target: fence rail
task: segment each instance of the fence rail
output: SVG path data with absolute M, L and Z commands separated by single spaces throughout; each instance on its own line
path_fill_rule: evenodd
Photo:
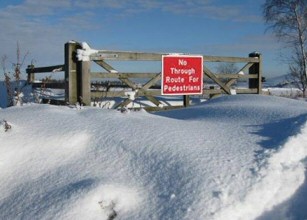
M 127 92 L 122 90 L 116 91 L 114 88 L 128 89 L 135 92 L 135 98 L 141 97 L 145 97 L 154 105 L 146 107 L 149 109 L 161 108 L 161 102 L 158 97 L 161 97 L 161 73 L 147 72 L 140 73 L 132 72 L 120 72 L 110 65 L 107 61 L 161 61 L 164 53 L 142 53 L 136 52 L 114 51 L 99 50 L 94 53 L 89 55 L 88 59 L 79 61 L 77 58 L 80 51 L 84 50 L 83 44 L 75 42 L 69 42 L 65 44 L 65 63 L 61 65 L 57 65 L 45 67 L 40 67 L 28 66 L 27 71 L 29 84 L 31 82 L 34 88 L 39 88 L 43 84 L 47 88 L 56 88 L 65 89 L 65 98 L 64 102 L 72 104 L 82 101 L 86 105 L 90 105 L 92 101 L 101 98 L 107 98 L 124 97 L 123 101 L 115 107 L 123 107 L 128 105 L 134 100 L 127 96 Z M 204 77 L 204 81 L 210 80 L 213 84 L 207 88 L 205 83 L 202 94 L 211 97 L 222 94 L 261 94 L 262 88 L 262 59 L 261 54 L 253 52 L 247 57 L 241 57 L 203 56 L 204 66 L 203 71 Z M 215 73 L 208 68 L 206 64 L 210 62 L 223 62 L 246 63 L 237 73 L 221 74 Z M 63 83 L 54 82 L 39 83 L 35 81 L 35 75 L 41 73 L 48 73 L 65 72 L 65 78 Z M 243 79 L 248 81 L 248 88 L 233 88 L 233 84 Z M 101 72 L 91 72 L 91 62 L 94 62 L 105 70 Z M 183 97 L 183 106 L 188 106 L 190 102 L 188 94 Z M 131 79 L 148 79 L 148 81 L 142 84 L 136 82 Z M 102 79 L 102 83 L 92 82 L 93 79 Z M 118 84 L 106 81 L 111 79 L 117 81 Z M 164 110 L 175 106 L 163 106 Z M 241 74 L 244 72 L 248 72 L 248 74 Z M 99 90 L 98 87 L 103 88 Z

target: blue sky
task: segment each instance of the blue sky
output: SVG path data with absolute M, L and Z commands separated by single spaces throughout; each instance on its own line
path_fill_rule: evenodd
M 282 65 L 281 46 L 270 32 L 265 32 L 266 28 L 261 13 L 261 6 L 265 0 L 188 0 L 173 0 L 169 1 L 155 0 L 0 0 L 0 56 L 6 55 L 12 63 L 16 58 L 16 45 L 18 41 L 23 53 L 30 51 L 26 61 L 26 65 L 35 59 L 35 66 L 55 65 L 64 63 L 64 43 L 70 40 L 75 40 L 81 42 L 85 41 L 94 49 L 152 52 L 171 52 L 225 56 L 248 56 L 249 52 L 258 51 L 263 54 L 264 64 L 264 73 L 267 77 L 287 74 L 287 65 Z

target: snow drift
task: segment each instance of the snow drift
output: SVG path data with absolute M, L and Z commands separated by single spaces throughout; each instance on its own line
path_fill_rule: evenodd
M 274 210 L 277 205 L 286 203 L 305 182 L 305 168 L 303 162 L 307 155 L 307 103 L 283 98 L 249 95 L 238 95 L 218 98 L 192 108 L 150 114 L 144 111 L 123 113 L 117 111 L 94 108 L 86 108 L 79 110 L 74 108 L 32 104 L 21 107 L 14 107 L 0 110 L 0 118 L 8 121 L 12 128 L 6 132 L 0 128 L 0 219 L 257 219 L 264 219 L 268 216 L 274 216 Z M 283 206 L 288 208 L 284 210 L 282 218 L 307 218 L 306 212 L 295 213 L 287 206 Z

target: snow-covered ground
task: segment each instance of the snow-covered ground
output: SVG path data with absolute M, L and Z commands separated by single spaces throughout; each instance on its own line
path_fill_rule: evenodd
M 31 104 L 15 107 L 0 109 L 0 120 L 6 120 L 12 128 L 5 132 L 3 121 L 0 128 L 0 219 L 155 219 L 232 220 L 299 219 L 307 219 L 307 182 L 305 178 L 306 172 L 307 144 L 307 102 L 271 96 L 251 95 L 237 95 L 217 98 L 190 108 L 156 113 L 148 113 L 144 111 L 133 111 L 122 113 L 120 111 L 89 107 L 80 109 L 69 107 Z

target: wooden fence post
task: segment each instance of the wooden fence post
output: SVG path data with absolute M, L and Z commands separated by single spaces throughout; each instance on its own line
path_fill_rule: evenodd
M 70 104 L 75 104 L 78 100 L 77 77 L 78 79 L 77 72 L 77 60 L 76 53 L 77 49 L 81 48 L 79 44 L 76 42 L 69 42 L 65 44 L 65 84 L 66 82 L 65 91 L 65 101 Z
M 30 84 L 34 82 L 35 80 L 35 73 L 33 72 L 34 66 L 33 64 L 29 65 L 28 64 L 27 70 L 27 74 L 28 74 L 27 78 L 27 82 Z
M 254 52 L 249 54 L 249 57 L 256 57 L 260 60 L 259 61 L 258 63 L 254 63 L 249 69 L 249 74 L 257 75 L 257 78 L 255 78 L 249 79 L 249 89 L 255 89 L 256 87 L 258 95 L 259 94 L 262 94 L 262 56 L 261 54 L 257 52 Z
M 81 72 L 79 73 L 78 73 L 80 77 L 79 78 L 80 82 L 78 83 L 80 87 L 80 97 L 78 98 L 82 99 L 80 101 L 85 105 L 90 106 L 91 104 L 91 79 L 90 75 L 91 67 L 91 61 L 82 61 L 81 64 L 80 68 Z
M 190 103 L 190 96 L 188 95 L 184 95 L 183 98 L 183 103 L 184 107 L 189 107 Z

